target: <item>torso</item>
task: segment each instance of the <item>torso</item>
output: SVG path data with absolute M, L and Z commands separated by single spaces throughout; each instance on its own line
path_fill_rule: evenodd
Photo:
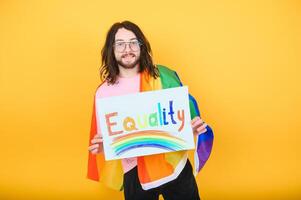
M 97 89 L 96 93 L 95 98 L 100 98 L 114 96 L 127 95 L 125 94 L 138 93 L 140 90 L 140 74 L 136 74 L 138 75 L 128 78 L 118 77 L 118 78 L 116 83 L 112 85 L 105 82 Z M 122 164 L 124 173 L 126 173 L 137 165 L 137 159 L 136 157 L 134 158 L 130 158 L 122 159 Z M 99 125 L 97 128 L 97 133 L 101 135 L 101 131 Z

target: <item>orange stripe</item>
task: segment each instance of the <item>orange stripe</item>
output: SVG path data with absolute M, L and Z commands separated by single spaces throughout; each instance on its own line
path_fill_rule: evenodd
M 151 180 L 146 170 L 145 170 L 146 168 L 144 160 L 144 156 L 140 157 L 137 158 L 138 171 L 139 181 L 142 183 L 147 183 L 151 181 Z
M 146 183 L 157 180 L 170 175 L 173 173 L 173 166 L 166 162 L 164 154 L 156 154 L 158 155 L 154 155 L 144 156 L 143 159 L 143 166 L 139 166 L 138 164 L 138 169 L 143 167 L 145 171 L 145 172 L 143 175 L 141 172 L 142 177 L 139 173 L 139 181 L 140 179 L 140 178 L 144 180 L 142 181 L 141 179 L 141 183 Z M 143 179 L 146 175 L 148 176 L 146 180 Z M 139 159 L 140 161 L 140 156 L 138 159 L 138 163 L 140 164 Z

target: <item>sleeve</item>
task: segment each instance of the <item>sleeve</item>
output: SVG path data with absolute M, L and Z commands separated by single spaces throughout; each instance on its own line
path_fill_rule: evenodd
M 195 168 L 194 174 L 196 175 L 203 167 L 207 161 L 211 153 L 212 149 L 214 136 L 211 128 L 208 124 L 207 128 L 207 132 L 200 134 L 197 135 L 196 140 L 196 148 L 194 154 L 194 170 Z M 192 95 L 189 94 L 189 104 L 190 108 L 191 118 L 192 119 L 197 116 L 201 117 L 199 110 L 198 105 L 195 99 Z M 181 87 L 182 83 L 177 73 L 175 71 L 175 73 L 177 77 L 180 82 Z

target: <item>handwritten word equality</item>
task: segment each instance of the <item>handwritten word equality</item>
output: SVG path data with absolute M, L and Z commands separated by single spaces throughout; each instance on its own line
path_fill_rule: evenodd
M 185 114 L 183 109 L 177 111 L 177 114 L 174 116 L 175 113 L 173 107 L 173 101 L 169 101 L 169 111 L 166 111 L 166 108 L 161 109 L 161 103 L 157 103 L 157 112 L 152 113 L 148 114 L 144 114 L 135 118 L 127 116 L 122 121 L 123 126 L 124 130 L 113 131 L 111 127 L 118 125 L 116 121 L 113 121 L 113 117 L 118 117 L 118 112 L 113 112 L 106 114 L 105 115 L 106 123 L 108 130 L 108 132 L 110 136 L 123 133 L 125 131 L 134 131 L 139 129 L 169 125 L 169 123 L 176 125 L 180 122 L 180 126 L 178 128 L 179 133 L 183 128 L 185 123 Z

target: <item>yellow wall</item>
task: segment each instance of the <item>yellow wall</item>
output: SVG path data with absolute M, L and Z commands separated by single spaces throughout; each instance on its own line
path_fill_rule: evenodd
M 301 44 L 301 5 L 299 1 L 282 0 L 268 1 L 209 1 L 201 0 L 173 1 L 169 0 L 137 1 L 18 1 L 0 0 L 0 124 L 0 199 L 122 199 L 122 193 L 112 191 L 86 178 L 87 145 L 94 91 L 99 83 L 98 68 L 100 64 L 100 50 L 104 42 L 105 35 L 111 25 L 116 21 L 131 20 L 140 26 L 152 44 L 156 63 L 164 64 L 178 71 L 184 83 L 190 86 L 190 91 L 197 99 L 204 118 L 215 130 L 215 142 L 211 158 L 197 179 L 202 198 L 207 200 L 214 199 L 294 199 L 301 198 L 300 160 L 297 160 L 297 152 L 300 153 L 300 110 L 301 94 L 300 90 Z

